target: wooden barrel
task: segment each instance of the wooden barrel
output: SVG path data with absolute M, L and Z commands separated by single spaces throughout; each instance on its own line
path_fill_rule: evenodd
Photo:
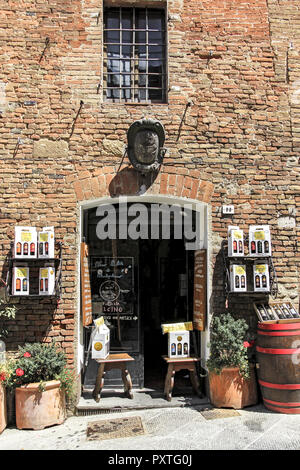
M 300 414 L 300 322 L 295 322 L 291 323 L 278 323 L 270 324 L 258 323 L 257 345 L 256 347 L 258 367 L 258 379 L 265 407 L 275 412 L 293 414 Z

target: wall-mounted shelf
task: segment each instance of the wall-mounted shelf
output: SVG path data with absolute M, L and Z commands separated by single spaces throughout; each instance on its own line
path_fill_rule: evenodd
M 16 258 L 13 256 L 14 250 L 14 242 L 11 242 L 11 247 L 8 259 L 8 267 L 6 279 L 6 292 L 8 297 L 21 298 L 39 298 L 60 299 L 61 295 L 62 264 L 62 244 L 60 241 L 55 243 L 58 256 L 54 258 L 28 258 L 24 257 L 20 258 Z M 20 265 L 21 268 L 26 263 L 30 269 L 30 277 L 32 277 L 32 281 L 29 285 L 29 294 L 23 295 L 13 294 L 12 286 L 13 276 L 13 267 Z M 39 287 L 38 268 L 49 265 L 55 266 L 55 281 L 54 294 L 50 295 L 38 293 Z
M 251 256 L 249 255 L 228 257 L 228 244 L 227 240 L 224 240 L 221 247 L 223 259 L 224 275 L 224 288 L 226 296 L 231 295 L 261 295 L 265 296 L 271 295 L 272 298 L 276 298 L 278 290 L 277 277 L 273 262 L 272 256 Z M 251 268 L 255 262 L 259 262 L 257 261 L 268 264 L 270 281 L 269 282 L 270 287 L 268 291 L 257 291 L 253 290 L 253 284 L 254 283 L 250 282 L 250 289 L 246 291 L 242 292 L 230 291 L 230 264 L 242 263 L 246 265 L 246 269 Z M 247 239 L 244 239 L 244 245 L 248 244 L 247 243 Z M 252 280 L 252 276 L 248 276 L 251 280 Z

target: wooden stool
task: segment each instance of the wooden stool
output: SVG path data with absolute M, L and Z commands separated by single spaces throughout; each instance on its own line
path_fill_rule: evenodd
M 196 370 L 196 362 L 201 359 L 196 357 L 176 358 L 171 358 L 166 356 L 162 356 L 164 360 L 168 363 L 168 368 L 166 377 L 165 382 L 165 387 L 164 392 L 167 400 L 171 402 L 172 396 L 172 392 L 174 385 L 175 372 L 186 369 L 190 372 L 190 378 L 193 390 L 200 397 L 202 397 L 202 394 L 200 390 L 200 386 Z
M 125 394 L 128 398 L 133 399 L 132 384 L 131 377 L 127 368 L 127 362 L 135 360 L 126 353 L 121 353 L 119 354 L 109 354 L 106 359 L 96 359 L 99 365 L 98 368 L 95 386 L 92 395 L 96 402 L 99 402 L 101 393 L 104 383 L 104 377 L 107 371 L 114 369 L 120 369 L 121 371 Z

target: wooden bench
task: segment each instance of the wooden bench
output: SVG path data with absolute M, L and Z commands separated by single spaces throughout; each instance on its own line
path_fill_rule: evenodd
M 134 361 L 134 359 L 126 353 L 120 353 L 118 354 L 109 354 L 106 359 L 96 359 L 99 365 L 98 368 L 95 386 L 92 395 L 96 402 L 99 402 L 101 393 L 104 383 L 105 373 L 113 369 L 120 369 L 124 386 L 124 391 L 126 396 L 131 399 L 133 398 L 131 377 L 128 370 L 127 366 L 127 362 Z
M 188 370 L 190 375 L 191 384 L 194 391 L 198 396 L 202 397 L 202 395 L 196 369 L 196 363 L 201 359 L 197 357 L 175 358 L 171 358 L 166 356 L 162 356 L 165 361 L 167 362 L 168 366 L 167 374 L 166 375 L 164 393 L 168 401 L 171 401 L 172 397 L 172 392 L 174 384 L 175 373 L 181 370 Z

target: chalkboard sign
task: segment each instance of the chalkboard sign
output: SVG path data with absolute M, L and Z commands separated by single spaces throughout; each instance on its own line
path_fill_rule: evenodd
M 135 300 L 134 289 L 134 259 L 131 257 L 92 257 L 91 264 L 92 292 L 93 301 L 98 301 L 102 303 L 102 311 L 103 315 L 116 314 L 134 314 L 133 305 Z

